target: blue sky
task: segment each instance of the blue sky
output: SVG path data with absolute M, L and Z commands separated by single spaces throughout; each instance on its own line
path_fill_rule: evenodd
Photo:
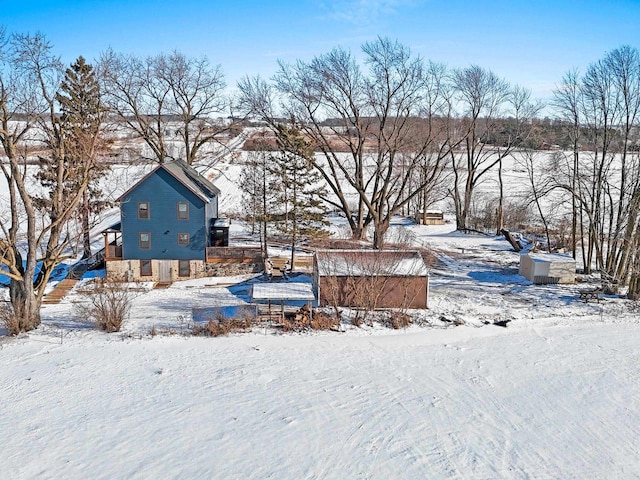
M 1 11 L 0 24 L 11 32 L 43 32 L 67 64 L 81 54 L 91 61 L 109 47 L 119 52 L 144 55 L 175 50 L 194 56 L 206 55 L 214 64 L 220 64 L 231 87 L 243 76 L 258 74 L 268 78 L 277 70 L 277 61 L 308 60 L 339 45 L 359 55 L 361 43 L 382 36 L 396 39 L 424 58 L 444 63 L 450 67 L 465 67 L 473 63 L 489 69 L 508 80 L 530 89 L 536 98 L 546 99 L 565 72 L 573 68 L 584 69 L 607 52 L 624 44 L 640 48 L 640 1 L 544 0 L 519 1 L 429 0 L 323 0 L 273 1 L 122 0 L 10 1 L 0 0 Z

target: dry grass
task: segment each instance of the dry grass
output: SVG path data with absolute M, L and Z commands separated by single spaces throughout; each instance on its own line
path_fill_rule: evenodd
M 14 313 L 11 303 L 8 302 L 0 304 L 0 322 L 7 330 L 10 335 L 16 335 L 20 333 L 20 323 L 17 317 Z
M 226 317 L 222 312 L 218 312 L 215 317 L 210 319 L 204 324 L 198 324 L 193 327 L 193 335 L 198 336 L 204 336 L 215 337 L 227 335 L 234 332 L 244 332 L 250 330 L 255 320 L 254 316 L 248 312 L 241 312 L 237 315 L 233 317 Z
M 411 317 L 407 314 L 403 312 L 391 312 L 389 323 L 393 329 L 401 329 L 406 328 L 413 323 Z

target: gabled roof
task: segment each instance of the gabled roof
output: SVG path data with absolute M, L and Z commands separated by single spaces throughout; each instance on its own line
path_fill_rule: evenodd
M 429 270 L 420 253 L 414 250 L 316 250 L 316 256 L 319 276 L 365 276 L 369 277 L 378 276 L 428 276 Z
M 220 190 L 202 175 L 184 161 L 180 159 L 166 159 L 130 188 L 117 199 L 118 202 L 124 198 L 134 189 L 140 184 L 160 169 L 163 169 L 177 180 L 198 197 L 207 203 L 214 197 L 220 194 Z

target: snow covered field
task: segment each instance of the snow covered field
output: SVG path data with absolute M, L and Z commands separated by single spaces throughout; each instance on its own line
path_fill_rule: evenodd
M 271 336 L 251 335 L 213 339 L 170 337 L 130 340 L 96 334 L 67 337 L 62 345 L 43 334 L 5 344 L 0 358 L 2 381 L 2 478 L 427 478 L 637 478 L 640 474 L 637 441 L 640 435 L 640 358 L 637 345 L 638 325 L 615 325 L 586 321 L 579 326 L 531 327 L 509 329 L 460 327 L 449 330 L 423 330 L 380 335 Z
M 250 276 L 177 282 L 166 290 L 151 290 L 136 297 L 129 322 L 120 334 L 104 334 L 73 318 L 74 292 L 58 305 L 45 305 L 43 326 L 21 338 L 0 338 L 0 445 L 4 458 L 0 465 L 0 478 L 167 478 L 388 479 L 392 478 L 479 479 L 510 478 L 559 479 L 640 478 L 640 360 L 638 307 L 633 303 L 612 296 L 588 305 L 577 298 L 581 285 L 533 286 L 516 274 L 518 257 L 502 238 L 458 235 L 449 224 L 440 227 L 407 226 L 417 241 L 435 248 L 441 261 L 432 271 L 430 309 L 417 317 L 421 324 L 397 332 L 381 326 L 356 328 L 346 324 L 344 333 L 282 334 L 267 328 L 220 338 L 199 338 L 177 335 L 150 336 L 150 328 L 184 331 L 191 321 L 191 308 L 242 305 L 248 301 Z M 506 329 L 490 324 L 497 320 L 511 320 Z

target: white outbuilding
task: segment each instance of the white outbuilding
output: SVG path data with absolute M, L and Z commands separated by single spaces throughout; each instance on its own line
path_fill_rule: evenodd
M 519 274 L 523 276 L 535 284 L 571 284 L 575 283 L 576 277 L 576 260 L 569 255 L 565 254 L 537 253 L 529 253 L 520 255 L 520 261 Z

